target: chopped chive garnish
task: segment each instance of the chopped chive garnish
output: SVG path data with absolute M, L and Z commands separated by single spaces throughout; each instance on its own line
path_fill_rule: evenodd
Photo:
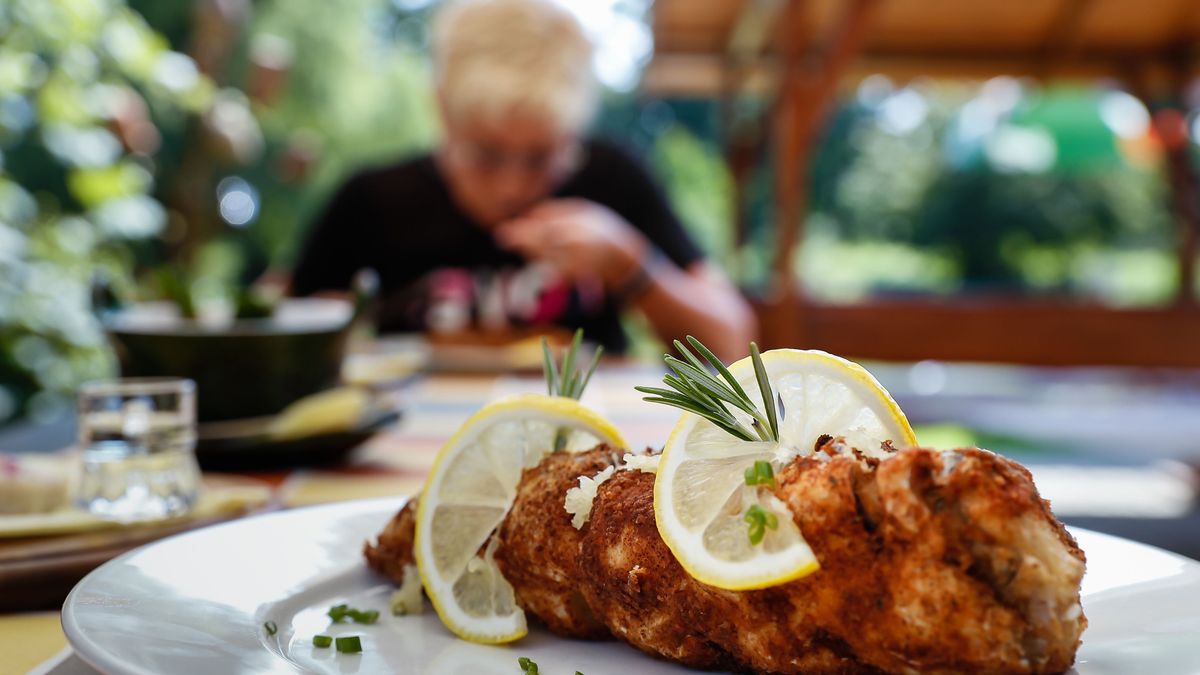
M 326 613 L 334 623 L 339 623 L 346 619 L 350 619 L 352 622 L 362 624 L 372 624 L 376 622 L 380 613 L 376 610 L 367 610 L 365 611 L 352 608 L 345 604 L 341 604 L 333 607 Z
M 333 643 L 333 638 L 328 635 L 315 635 L 312 640 L 314 647 L 321 648 L 327 648 Z
M 348 605 L 344 604 L 340 604 L 331 608 L 327 613 L 331 620 L 336 623 L 342 621 L 346 616 L 349 609 Z
M 275 636 L 278 630 L 276 623 L 272 621 L 266 621 L 263 625 L 266 631 L 269 636 Z
M 353 610 L 348 614 L 354 622 L 362 624 L 374 624 L 377 620 L 379 616 L 379 612 L 376 610 L 361 611 Z
M 518 662 L 523 671 L 524 675 L 539 675 L 538 664 L 527 657 L 519 657 Z
M 776 485 L 774 477 L 773 468 L 769 461 L 761 460 L 756 460 L 753 466 L 747 468 L 744 474 L 746 486 L 762 485 L 773 489 Z
M 335 641 L 337 651 L 341 653 L 359 653 L 362 651 L 361 642 L 359 636 L 345 636 L 343 637 L 337 637 Z
M 751 545 L 756 545 L 762 542 L 767 527 L 773 530 L 778 528 L 778 519 L 775 514 L 764 509 L 759 504 L 754 504 L 749 507 L 744 516 L 744 521 L 749 525 L 748 532 Z

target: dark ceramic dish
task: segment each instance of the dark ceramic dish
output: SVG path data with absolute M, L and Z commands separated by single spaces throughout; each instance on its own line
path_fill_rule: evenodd
M 337 384 L 355 309 L 349 302 L 329 299 L 290 299 L 282 301 L 271 318 L 232 320 L 221 322 L 181 319 L 172 303 L 150 303 L 135 305 L 107 317 L 106 324 L 120 361 L 122 377 L 177 376 L 193 379 L 197 386 L 197 415 L 201 422 L 275 415 L 294 401 Z

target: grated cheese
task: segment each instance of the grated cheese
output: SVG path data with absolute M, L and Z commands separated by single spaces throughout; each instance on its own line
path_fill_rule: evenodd
M 591 478 L 584 476 L 579 476 L 579 486 L 567 490 L 564 506 L 565 510 L 573 516 L 572 525 L 579 530 L 588 521 L 599 486 L 614 474 L 617 466 L 610 466 Z
M 390 595 L 389 604 L 392 614 L 397 616 L 402 615 L 423 613 L 424 607 L 422 593 L 422 585 L 417 567 L 411 563 L 404 567 L 403 574 L 403 581 L 399 588 Z
M 635 455 L 631 453 L 626 453 L 623 457 L 623 465 L 620 470 L 637 470 L 645 473 L 656 474 L 661 459 L 661 455 Z

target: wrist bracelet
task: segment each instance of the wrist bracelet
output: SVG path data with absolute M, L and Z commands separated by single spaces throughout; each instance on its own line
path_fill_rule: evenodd
M 655 246 L 649 246 L 646 251 L 641 257 L 636 268 L 633 273 L 613 290 L 612 296 L 617 306 L 624 306 L 635 300 L 648 290 L 654 281 L 654 274 L 661 266 L 667 262 L 665 257 Z

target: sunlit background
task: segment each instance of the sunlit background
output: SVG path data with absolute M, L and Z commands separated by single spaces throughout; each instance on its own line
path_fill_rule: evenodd
M 114 361 L 92 309 L 97 304 L 170 296 L 172 284 L 183 284 L 197 300 L 232 296 L 238 288 L 290 265 L 304 232 L 335 186 L 357 168 L 429 149 L 438 133 L 430 92 L 426 25 L 435 3 L 425 0 L 209 0 L 167 3 L 150 0 L 12 0 L 0 7 L 0 423 L 61 415 L 79 381 L 114 372 Z M 793 268 L 809 298 L 845 304 L 880 298 L 969 298 L 981 294 L 1066 298 L 1118 308 L 1164 308 L 1180 297 L 1175 223 L 1164 167 L 1164 146 L 1145 104 L 1114 81 L 1049 85 L 1021 77 L 895 79 L 872 73 L 846 82 L 812 159 L 809 205 Z M 594 132 L 630 145 L 646 160 L 696 239 L 751 294 L 766 287 L 775 238 L 772 165 L 760 161 L 747 177 L 744 233 L 734 236 L 734 182 L 727 164 L 721 102 L 712 96 L 665 93 L 643 86 L 642 76 L 655 51 L 650 0 L 568 2 L 597 44 L 596 70 L 608 92 Z M 1196 155 L 1200 118 L 1191 99 L 1184 123 L 1191 157 Z M 918 394 L 938 380 L 903 371 Z M 639 355 L 659 351 L 642 330 Z M 751 94 L 739 106 L 766 106 Z

